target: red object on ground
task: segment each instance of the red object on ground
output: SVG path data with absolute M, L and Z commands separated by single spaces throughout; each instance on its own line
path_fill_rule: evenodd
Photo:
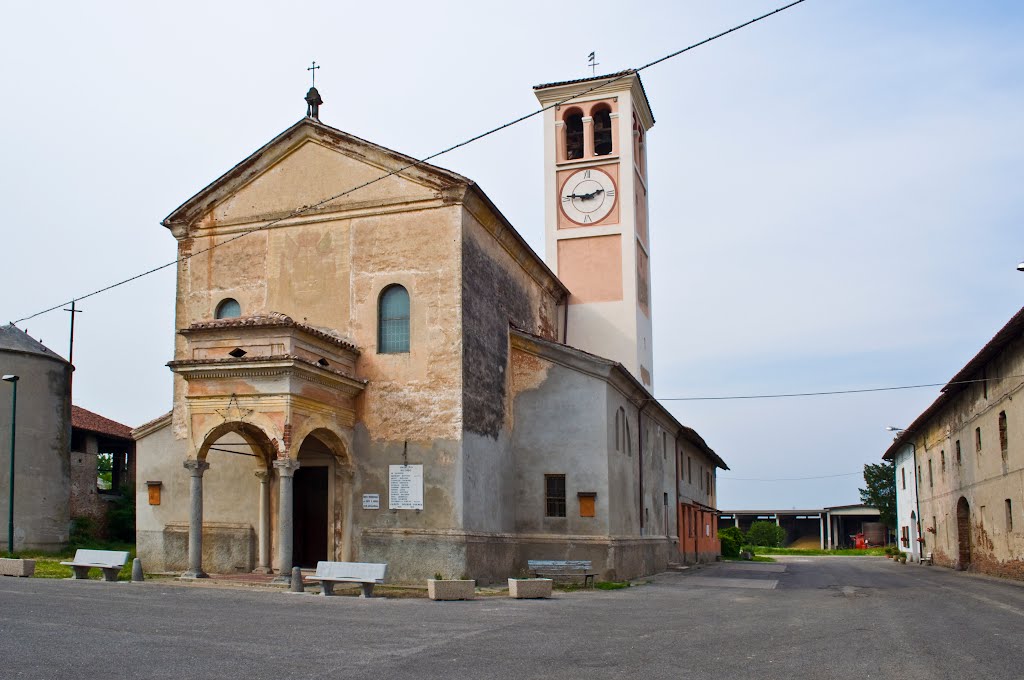
M 855 535 L 855 549 L 867 549 L 867 542 L 864 533 L 859 533 Z

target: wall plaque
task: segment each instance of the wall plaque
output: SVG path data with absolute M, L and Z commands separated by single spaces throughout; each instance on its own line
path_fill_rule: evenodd
M 379 494 L 362 494 L 362 508 L 364 509 L 375 510 L 380 508 Z
M 423 510 L 423 465 L 389 465 L 389 509 L 400 509 Z

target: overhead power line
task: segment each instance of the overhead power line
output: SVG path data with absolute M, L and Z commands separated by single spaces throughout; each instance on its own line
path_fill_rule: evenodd
M 634 69 L 628 69 L 618 76 L 601 80 L 592 87 L 563 100 L 555 102 L 505 123 L 368 181 L 340 192 L 313 204 L 296 209 L 284 216 L 241 232 L 225 240 L 94 291 L 74 298 L 19 319 L 13 323 L 20 323 L 61 308 L 74 301 L 80 301 L 122 286 L 232 242 L 249 234 L 267 229 L 283 221 L 300 216 L 325 204 L 415 167 L 527 120 L 550 109 L 587 94 L 592 91 L 628 77 L 635 72 L 640 72 L 784 11 L 806 1 L 795 1 L 657 59 Z
M 669 397 L 663 397 L 651 398 L 650 401 L 713 401 L 736 400 L 772 399 L 856 394 L 915 389 L 930 387 L 941 387 L 949 385 L 954 385 L 993 382 L 1004 379 L 1024 378 L 1024 375 L 1011 375 L 1000 378 L 988 378 L 908 385 L 808 392 L 715 396 Z

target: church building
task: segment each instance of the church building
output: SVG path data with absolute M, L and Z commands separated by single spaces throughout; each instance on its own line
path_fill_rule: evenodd
M 603 578 L 631 578 L 717 555 L 714 472 L 727 466 L 694 430 L 681 424 L 654 398 L 646 152 L 647 134 L 654 120 L 638 73 L 627 72 L 535 87 L 545 111 L 546 261 L 536 254 L 474 181 L 334 129 L 319 120 L 320 95 L 311 89 L 307 115 L 177 208 L 162 222 L 178 243 L 173 406 L 169 414 L 137 428 L 137 551 L 148 569 L 201 577 L 209 573 L 289 573 L 293 566 L 314 567 L 319 560 L 388 562 L 388 581 L 416 581 L 438 574 L 492 582 L 520 573 L 528 559 L 590 559 Z

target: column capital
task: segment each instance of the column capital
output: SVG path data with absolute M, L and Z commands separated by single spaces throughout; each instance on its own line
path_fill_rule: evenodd
M 273 467 L 278 470 L 278 474 L 282 477 L 293 477 L 295 472 L 300 466 L 299 461 L 289 458 L 281 458 L 273 461 Z
M 265 469 L 263 470 L 259 470 L 255 471 L 255 475 L 260 481 L 265 483 L 270 479 L 271 475 L 271 471 Z
M 207 461 L 198 459 L 186 459 L 183 464 L 184 468 L 188 469 L 193 477 L 202 477 L 204 472 L 211 466 Z

